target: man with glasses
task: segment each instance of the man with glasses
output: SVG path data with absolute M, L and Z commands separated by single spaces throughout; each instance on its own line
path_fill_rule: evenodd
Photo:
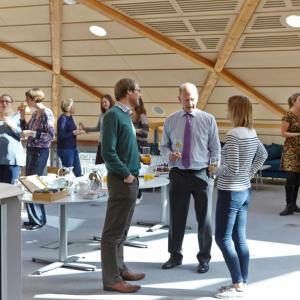
M 25 162 L 25 156 L 24 151 L 22 145 L 20 141 L 21 137 L 20 118 L 19 113 L 14 113 L 12 106 L 13 102 L 13 98 L 10 95 L 4 94 L 0 96 L 0 182 L 8 183 L 13 184 L 15 180 L 19 178 L 20 170 L 21 166 L 24 166 Z
M 128 78 L 123 78 L 117 82 L 114 88 L 115 96 L 117 102 L 105 115 L 103 122 L 102 141 L 102 156 L 105 162 L 108 173 L 108 185 L 109 197 L 107 207 L 106 215 L 101 242 L 101 251 L 102 271 L 103 289 L 109 291 L 114 291 L 122 293 L 133 293 L 140 289 L 140 285 L 133 285 L 126 282 L 128 281 L 137 281 L 144 278 L 145 274 L 131 272 L 124 261 L 123 254 L 123 245 L 126 240 L 131 221 L 133 215 L 139 187 L 138 177 L 140 166 L 140 160 L 135 131 L 131 117 L 131 112 L 134 107 L 139 105 L 140 89 L 137 82 Z

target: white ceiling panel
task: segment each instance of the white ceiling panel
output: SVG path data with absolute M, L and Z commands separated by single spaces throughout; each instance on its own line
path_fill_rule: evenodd
M 117 53 L 122 54 L 137 54 L 144 53 L 142 54 L 163 53 L 170 53 L 171 51 L 146 38 L 138 38 L 136 39 L 116 39 L 110 40 L 110 43 Z
M 63 8 L 63 23 L 72 23 L 83 22 L 102 21 L 106 21 L 110 20 L 109 18 L 82 5 L 78 4 L 74 5 L 64 5 Z
M 93 22 L 89 23 L 79 23 L 63 24 L 63 40 L 79 40 L 92 39 L 96 39 L 97 37 L 89 31 L 89 27 L 93 25 L 101 26 L 107 31 L 107 35 L 105 39 L 110 38 L 108 39 L 121 38 L 133 38 L 141 36 L 131 30 L 126 28 L 115 22 Z
M 11 7 L 13 6 L 17 8 L 19 6 L 35 6 L 44 5 L 49 3 L 49 0 L 25 0 L 27 1 L 21 0 L 1 0 L 0 3 L 0 8 L 4 8 Z
M 107 40 L 102 40 L 98 40 L 76 41 L 64 41 L 62 45 L 63 47 L 63 55 L 66 56 L 79 56 L 100 55 L 110 55 L 117 54 L 117 53 L 111 45 L 109 41 Z
M 7 71 L 39 71 L 42 69 L 34 65 L 24 61 L 18 58 L 12 58 L 10 59 L 1 59 L 0 62 L 0 72 Z M 51 63 L 51 59 L 49 58 L 48 59 L 44 59 L 42 60 L 48 63 Z
M 5 86 L 12 87 L 21 87 L 19 86 L 31 88 L 32 87 L 51 87 L 51 76 L 49 73 L 45 72 L 0 72 L 0 86 L 5 87 Z
M 65 57 L 63 60 L 64 69 L 67 70 L 127 70 L 129 69 L 128 65 L 122 57 L 118 56 L 97 56 L 93 57 Z
M 132 69 L 199 69 L 200 66 L 185 58 L 181 56 L 174 54 L 162 54 L 160 55 L 143 55 L 127 56 L 123 56 L 123 58 Z
M 198 84 L 203 82 L 205 78 L 207 72 L 203 70 L 178 70 L 174 71 L 168 70 L 158 70 L 156 71 L 136 71 L 135 73 L 139 80 L 142 86 L 158 86 L 162 85 L 167 86 L 174 86 L 176 87 L 185 82 L 191 82 L 195 84 Z
M 268 51 L 262 52 L 234 52 L 226 66 L 228 68 L 258 68 L 265 67 L 263 68 L 274 67 L 280 68 L 283 67 L 300 67 L 299 51 L 276 51 L 272 52 Z
M 1 42 L 5 42 L 34 41 L 49 41 L 50 39 L 50 26 L 48 25 L 23 25 L 25 26 L 10 27 L 12 26 L 6 27 L 0 27 L 0 38 Z
M 97 87 L 106 86 L 112 87 L 118 80 L 124 77 L 129 77 L 135 79 L 137 79 L 135 74 L 133 73 L 135 72 L 125 71 L 97 71 L 93 72 L 89 71 L 70 71 L 69 73 L 74 76 L 78 79 L 93 87 Z
M 11 26 L 14 25 L 21 25 L 38 24 L 42 24 L 49 23 L 49 5 L 44 5 L 42 6 L 26 6 L 20 7 L 0 8 L 0 26 L 5 25 Z M 33 21 L 32 16 L 35 16 Z
M 38 57 L 36 56 L 43 57 L 47 56 L 51 57 L 51 43 L 50 41 L 42 42 L 37 41 L 33 42 L 23 42 L 9 43 L 9 45 L 32 56 Z
M 300 69 L 295 69 L 291 68 L 289 69 L 285 68 L 279 69 L 265 69 L 260 69 L 231 69 L 230 71 L 234 74 L 239 78 L 248 83 L 252 86 L 291 86 L 299 86 Z

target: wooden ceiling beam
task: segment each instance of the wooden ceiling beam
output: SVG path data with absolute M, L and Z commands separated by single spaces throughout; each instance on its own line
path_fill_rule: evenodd
M 51 107 L 55 118 L 57 118 L 59 114 L 59 110 L 61 99 L 61 85 L 62 81 L 60 77 L 60 73 L 62 68 L 62 4 L 61 0 L 53 0 L 49 2 L 50 19 L 51 37 L 51 42 L 52 64 L 52 72 L 53 70 L 52 79 L 52 88 Z
M 122 24 L 127 27 L 142 35 L 175 52 L 191 60 L 205 68 L 213 71 L 214 63 L 195 52 L 158 32 L 143 24 L 102 3 L 95 0 L 79 0 L 78 2 L 86 6 L 95 11 L 105 15 L 110 18 L 117 22 Z
M 246 0 L 243 5 L 234 22 L 227 36 L 226 40 L 219 53 L 214 67 L 215 73 L 211 72 L 210 71 L 200 92 L 200 103 L 199 107 L 204 110 L 218 81 L 218 77 L 217 73 L 221 72 L 224 68 L 236 46 L 248 23 L 253 15 L 260 0 Z
M 101 14 L 106 16 L 123 25 L 148 38 L 184 57 L 198 64 L 208 70 L 214 72 L 215 63 L 205 58 L 186 47 L 139 22 L 127 16 L 103 3 L 96 0 L 78 0 L 78 2 Z M 260 103 L 270 109 L 276 114 L 280 116 L 285 113 L 285 110 L 278 106 L 272 101 L 232 74 L 228 71 L 222 70 L 219 74 L 222 78 L 233 86 L 241 90 L 251 97 L 255 98 Z
M 3 51 L 10 54 L 38 67 L 39 68 L 52 74 L 53 74 L 53 70 L 52 65 L 42 61 L 36 58 L 5 43 L 1 42 L 0 43 L 0 51 Z M 60 75 L 61 77 L 90 95 L 98 100 L 102 95 L 103 94 L 99 92 L 78 79 L 73 76 L 62 69 L 61 68 Z
M 0 50 L 1 50 L 7 53 L 15 56 L 19 58 L 44 70 L 52 73 L 52 65 L 42 61 L 19 50 L 5 43 L 1 42 L 0 43 Z
M 219 75 L 215 72 L 209 72 L 209 73 L 200 91 L 199 96 L 199 100 L 198 105 L 201 110 L 204 110 L 214 89 L 219 79 Z
M 216 72 L 221 72 L 225 66 L 232 54 L 237 44 L 245 30 L 248 23 L 252 17 L 257 7 L 261 0 L 246 0 L 243 5 L 234 22 L 228 34 L 224 44 L 220 51 L 214 68 Z
M 104 95 L 100 92 L 89 86 L 83 82 L 79 80 L 70 74 L 63 70 L 61 70 L 61 77 L 66 80 L 72 84 L 73 84 L 85 92 L 89 94 L 98 100 Z

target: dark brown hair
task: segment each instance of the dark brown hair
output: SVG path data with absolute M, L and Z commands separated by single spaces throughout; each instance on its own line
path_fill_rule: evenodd
M 110 108 L 115 105 L 113 104 L 115 103 L 111 95 L 107 94 L 105 95 L 103 95 L 100 99 L 101 112 L 104 113 L 107 111 L 102 107 L 102 101 L 104 98 L 108 100 L 110 104 L 110 105 L 109 109 Z
M 114 90 L 116 100 L 119 101 L 123 98 L 127 96 L 127 92 L 130 91 L 134 91 L 136 87 L 137 83 L 135 80 L 128 78 L 122 78 L 124 79 L 120 79 L 115 85 Z
M 136 105 L 134 108 L 134 112 L 135 112 L 133 116 L 133 122 L 136 123 L 139 121 L 141 114 L 145 114 L 146 115 L 147 113 L 145 108 L 144 105 L 142 98 L 140 96 L 139 101 L 139 105 Z

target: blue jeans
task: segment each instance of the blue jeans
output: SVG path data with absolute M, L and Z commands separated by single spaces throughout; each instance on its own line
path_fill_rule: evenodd
M 74 167 L 73 170 L 74 173 L 76 177 L 80 177 L 82 174 L 81 166 L 79 157 L 78 150 L 76 149 L 57 149 L 57 153 L 62 162 L 62 166 L 65 167 Z
M 217 244 L 222 252 L 226 264 L 230 272 L 233 284 L 242 282 L 247 283 L 248 279 L 249 251 L 246 238 L 246 230 L 248 207 L 251 197 L 251 189 L 240 191 L 232 191 L 218 190 L 218 197 L 216 211 L 216 220 L 215 239 Z
M 14 180 L 18 179 L 19 178 L 20 170 L 20 166 L 16 165 L 0 165 L 0 182 L 12 184 L 14 184 Z
M 49 148 L 34 148 L 28 147 L 26 155 L 26 176 L 37 174 L 37 175 L 42 176 L 46 167 L 49 155 Z M 44 225 L 46 224 L 46 218 L 45 209 L 43 204 L 26 204 L 27 211 L 28 215 L 28 219 L 31 224 Z

